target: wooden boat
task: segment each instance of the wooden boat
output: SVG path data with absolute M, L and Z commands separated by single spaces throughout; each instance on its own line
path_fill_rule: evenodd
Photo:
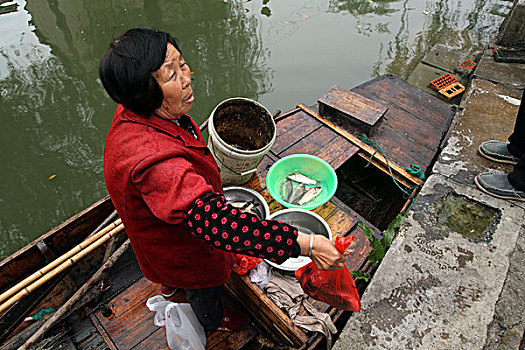
M 345 261 L 349 269 L 373 272 L 367 260 L 370 247 L 357 223 L 362 220 L 377 236 L 395 216 L 407 209 L 411 201 L 401 190 L 415 195 L 423 180 L 405 167 L 415 163 L 424 174 L 434 161 L 454 113 L 446 103 L 392 75 L 384 75 L 347 91 L 334 88 L 319 100 L 342 106 L 338 113 L 329 113 L 323 102 L 310 107 L 300 104 L 295 109 L 276 117 L 277 133 L 275 144 L 259 165 L 257 172 L 245 186 L 255 189 L 266 199 L 272 212 L 283 209 L 268 193 L 265 187 L 265 176 L 272 163 L 289 154 L 304 153 L 316 155 L 326 160 L 336 169 L 340 182 L 338 191 L 331 200 L 314 211 L 328 222 L 334 236 L 356 235 L 357 250 Z M 167 349 L 165 330 L 153 324 L 153 313 L 148 310 L 145 303 L 148 298 L 159 293 L 159 286 L 146 280 L 140 271 L 132 252 L 129 248 L 107 273 L 102 281 L 95 284 L 76 304 L 75 311 L 44 335 L 40 348 L 97 349 Z M 247 277 L 232 273 L 223 302 L 228 309 L 239 309 L 251 315 L 252 325 L 241 332 L 207 332 L 207 349 L 265 348 L 261 343 L 270 342 L 270 347 L 284 346 L 303 349 L 313 349 L 324 346 L 324 338 L 320 333 L 303 331 L 258 287 Z M 125 233 L 120 233 L 69 268 L 41 286 L 36 291 L 16 302 L 0 316 L 0 349 L 15 349 L 22 345 L 51 315 L 34 322 L 24 322 L 24 318 L 46 308 L 59 308 L 80 288 L 101 265 L 105 256 L 126 240 Z M 0 293 L 4 293 L 25 278 L 75 247 L 104 223 L 114 210 L 110 197 L 105 197 L 39 238 L 0 263 Z M 320 302 L 311 300 L 316 309 L 329 313 L 339 330 L 352 315 Z M 378 152 L 365 138 L 360 138 L 362 123 L 382 113 L 373 126 L 368 128 L 369 136 L 385 153 Z M 357 110 L 358 114 L 359 123 L 351 122 L 345 112 Z M 184 292 L 180 291 L 169 300 L 185 302 Z M 367 284 L 357 283 L 361 293 Z

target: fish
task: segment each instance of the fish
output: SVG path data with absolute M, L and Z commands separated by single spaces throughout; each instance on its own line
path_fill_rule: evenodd
M 241 210 L 241 211 L 250 213 L 259 216 L 259 214 L 255 211 L 253 210 L 260 204 L 254 201 L 238 201 L 236 202 L 229 202 L 232 206 Z
M 317 181 L 312 179 L 309 177 L 302 174 L 296 173 L 290 175 L 289 176 L 288 174 L 287 179 L 297 182 L 302 183 L 308 185 L 317 185 L 318 182 Z
M 304 183 L 299 183 L 293 190 L 290 196 L 287 201 L 288 203 L 295 204 L 295 202 L 301 198 L 305 193 L 306 191 L 306 187 Z
M 261 204 L 252 200 L 250 203 L 250 201 L 246 202 L 246 203 L 242 208 L 241 206 L 241 210 L 247 211 L 248 210 L 252 210 L 250 209 L 255 208 Z
M 303 205 L 310 202 L 311 201 L 315 198 L 321 193 L 322 189 L 321 187 L 312 187 L 308 189 L 300 199 L 298 202 L 299 205 Z
M 282 181 L 280 189 L 281 198 L 282 198 L 287 201 L 288 201 L 289 198 L 293 190 L 293 184 L 291 180 L 286 179 Z

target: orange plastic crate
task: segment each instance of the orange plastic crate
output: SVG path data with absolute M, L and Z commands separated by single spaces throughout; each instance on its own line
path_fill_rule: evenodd
M 468 59 L 467 59 L 460 63 L 459 67 L 460 69 L 464 69 L 468 71 L 472 71 L 476 66 L 477 65 L 476 62 L 472 61 Z
M 438 78 L 431 81 L 429 85 L 432 88 L 438 91 L 442 90 L 448 86 L 458 82 L 458 80 L 450 74 L 446 73 Z
M 458 95 L 464 91 L 465 87 L 461 84 L 458 82 L 453 84 L 452 84 L 440 90 L 439 89 L 439 93 L 446 97 L 447 99 L 451 99 L 453 97 Z

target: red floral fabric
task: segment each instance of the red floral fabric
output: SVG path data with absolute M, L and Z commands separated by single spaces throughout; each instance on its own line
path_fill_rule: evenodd
M 227 203 L 224 196 L 210 191 L 197 199 L 188 209 L 185 216 L 185 223 L 194 235 L 204 240 L 212 246 L 222 250 L 260 258 L 268 259 L 280 264 L 290 257 L 297 257 L 300 253 L 300 248 L 297 242 L 298 231 L 295 227 L 276 220 L 262 220 L 254 214 L 243 212 Z

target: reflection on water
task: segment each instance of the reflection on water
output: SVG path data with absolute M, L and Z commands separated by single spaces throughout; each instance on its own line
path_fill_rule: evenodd
M 399 2 L 401 0 L 377 0 L 373 1 L 367 0 L 349 0 L 343 1 L 335 0 L 331 0 L 329 6 L 328 12 L 348 14 L 355 16 L 369 15 L 370 14 L 381 16 L 397 12 L 399 10 L 391 7 L 391 3 Z
M 285 111 L 299 102 L 312 104 L 333 85 L 350 88 L 380 74 L 393 73 L 405 78 L 433 44 L 454 32 L 454 47 L 481 47 L 493 37 L 512 2 L 501 0 L 447 0 L 431 1 L 387 0 L 294 0 L 280 1 L 258 0 L 180 0 L 103 0 L 33 0 L 29 2 L 18 0 L 0 3 L 0 104 L 2 151 L 0 158 L 2 181 L 0 187 L 0 257 L 4 257 L 105 195 L 102 168 L 103 145 L 115 105 L 106 95 L 98 79 L 98 61 L 111 39 L 131 27 L 144 26 L 168 31 L 177 38 L 195 76 L 194 89 L 196 100 L 191 114 L 201 123 L 219 102 L 229 97 L 242 96 L 258 100 L 272 112 L 278 109 Z

